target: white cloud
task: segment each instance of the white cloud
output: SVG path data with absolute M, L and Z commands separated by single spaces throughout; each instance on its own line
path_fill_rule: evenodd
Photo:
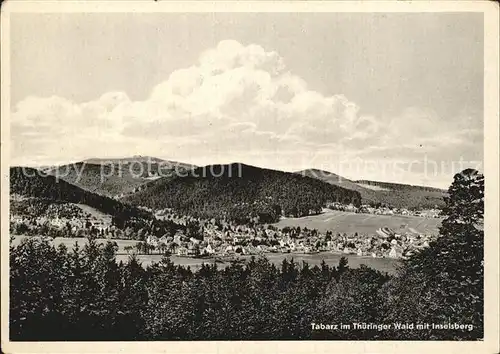
M 359 106 L 341 94 L 328 96 L 310 89 L 303 79 L 287 70 L 283 59 L 275 52 L 254 44 L 246 46 L 229 39 L 201 54 L 198 63 L 171 73 L 168 79 L 152 88 L 150 96 L 145 101 L 132 101 L 124 92 L 108 92 L 92 102 L 76 103 L 61 97 L 28 97 L 15 106 L 12 116 L 13 161 L 23 163 L 34 160 L 53 161 L 75 160 L 88 157 L 142 154 L 148 153 L 182 160 L 205 156 L 214 162 L 240 156 L 239 161 L 252 156 L 268 157 L 267 164 L 271 155 L 279 166 L 284 156 L 295 156 L 297 168 L 304 167 L 318 155 L 330 157 L 385 154 L 388 150 L 401 154 L 407 149 L 418 153 L 417 147 L 423 143 L 436 150 L 445 144 L 457 146 L 469 139 L 467 123 L 457 125 L 456 129 L 447 126 L 431 111 L 409 108 L 400 115 L 391 119 L 378 118 L 360 113 Z

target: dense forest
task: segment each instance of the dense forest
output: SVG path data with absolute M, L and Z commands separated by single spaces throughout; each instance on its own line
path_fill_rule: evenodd
M 9 211 L 11 215 L 17 215 L 30 218 L 46 217 L 47 218 L 80 218 L 84 217 L 82 209 L 77 207 L 75 204 L 69 203 L 62 201 L 57 201 L 49 199 L 33 198 L 26 198 L 28 199 L 14 200 L 10 200 L 10 209 Z
M 53 175 L 32 168 L 14 167 L 10 169 L 11 194 L 33 197 L 61 202 L 80 203 L 88 205 L 115 218 L 119 222 L 135 217 L 151 218 L 147 212 L 140 210 L 137 206 L 161 209 L 172 208 L 182 213 L 201 218 L 223 218 L 241 223 L 245 223 L 257 221 L 263 223 L 277 222 L 281 215 L 297 217 L 318 213 L 327 202 L 335 201 L 360 205 L 360 196 L 358 192 L 331 185 L 312 178 L 299 176 L 295 174 L 263 169 L 240 164 L 208 166 L 191 170 L 179 171 L 178 175 L 135 185 L 139 190 L 119 201 L 105 196 L 90 192 Z M 88 165 L 86 170 L 97 174 L 98 165 Z M 89 183 L 99 183 L 94 176 Z
M 160 220 L 154 217 L 152 213 L 114 199 L 89 192 L 60 179 L 36 169 L 16 167 L 10 169 L 10 189 L 11 195 L 17 195 L 28 198 L 19 200 L 11 200 L 12 213 L 34 219 L 42 215 L 49 217 L 53 214 L 59 217 L 79 217 L 83 213 L 73 204 L 85 204 L 101 212 L 111 216 L 113 226 L 120 230 L 126 230 L 136 238 L 143 239 L 139 232 L 160 237 L 166 234 L 170 235 L 179 229 L 185 229 L 185 226 L 179 225 L 169 220 Z M 41 234 L 56 237 L 66 237 L 80 236 L 72 233 L 70 226 L 66 229 L 53 229 L 44 224 L 30 230 L 25 230 L 23 234 L 32 235 Z M 98 230 L 89 227 L 87 234 L 99 236 Z M 122 237 L 127 238 L 125 234 L 119 233 Z
M 344 257 L 336 267 L 314 266 L 285 261 L 278 268 L 264 258 L 254 259 L 244 265 L 236 262 L 224 269 L 218 269 L 216 265 L 203 267 L 195 272 L 172 263 L 168 258 L 145 269 L 133 255 L 128 263 L 117 263 L 115 258 L 116 248 L 112 243 L 102 246 L 92 240 L 82 249 L 55 248 L 45 241 L 28 239 L 10 250 L 10 339 L 15 340 L 207 340 L 223 339 L 246 340 L 313 339 L 354 340 L 359 339 L 474 340 L 483 339 L 483 309 L 484 290 L 483 249 L 484 177 L 473 169 L 457 174 L 449 191 L 439 238 L 422 251 L 404 261 L 395 277 L 380 273 L 367 267 L 350 269 Z M 396 330 L 393 323 L 448 325 L 464 325 L 463 329 L 442 329 Z M 354 330 L 351 326 L 355 323 L 392 324 L 387 330 L 370 329 Z M 314 330 L 312 324 L 350 324 L 352 329 L 334 330 Z
M 443 198 L 447 195 L 446 191 L 441 189 L 430 187 L 409 185 L 403 184 L 362 180 L 353 181 L 330 172 L 316 169 L 310 169 L 297 172 L 295 173 L 302 175 L 318 179 L 334 185 L 353 190 L 359 192 L 362 199 L 362 203 L 374 206 L 384 206 L 396 208 L 404 208 L 416 210 L 436 208 L 442 208 L 444 204 Z
M 261 222 L 276 222 L 280 215 L 299 217 L 320 212 L 322 207 L 328 202 L 351 203 L 359 207 L 361 198 L 358 192 L 325 183 L 319 180 L 290 173 L 259 168 L 237 163 L 228 165 L 214 165 L 197 168 L 184 176 L 178 176 L 172 179 L 161 179 L 145 185 L 143 190 L 124 199 L 132 204 L 146 206 L 152 208 L 171 208 L 198 217 L 206 218 L 219 217 L 226 217 L 243 221 L 258 216 Z
M 113 199 L 86 191 L 72 184 L 36 169 L 24 167 L 12 167 L 10 170 L 10 193 L 26 197 L 31 197 L 50 200 L 57 202 L 81 203 L 92 207 L 106 214 L 116 217 L 123 218 L 138 217 L 140 216 L 145 217 L 149 214 L 136 207 L 125 204 Z
M 447 195 L 446 191 L 438 188 L 395 183 L 383 182 L 364 180 L 358 180 L 353 182 L 368 190 L 367 186 L 369 186 L 382 189 L 373 191 L 375 196 L 374 200 L 375 204 L 383 204 L 391 207 L 404 208 L 416 210 L 436 208 L 440 208 L 444 207 L 444 199 Z

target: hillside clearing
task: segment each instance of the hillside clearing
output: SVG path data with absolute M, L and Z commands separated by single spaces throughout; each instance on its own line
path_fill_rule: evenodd
M 112 219 L 110 215 L 104 213 L 96 209 L 85 204 L 84 204 L 78 203 L 80 204 L 75 204 L 86 213 L 90 214 L 90 215 L 94 222 L 94 224 L 98 224 L 104 226 L 102 227 L 107 227 L 111 226 Z
M 329 210 L 319 215 L 310 216 L 298 218 L 283 218 L 278 222 L 273 225 L 279 228 L 288 227 L 306 227 L 310 229 L 316 229 L 321 232 L 331 231 L 335 233 L 343 233 L 352 234 L 356 232 L 359 234 L 374 234 L 376 230 L 382 227 L 388 227 L 399 233 L 409 232 L 413 233 L 436 234 L 441 223 L 441 218 L 425 218 L 412 216 L 394 215 L 381 215 L 354 213 L 339 211 Z
M 369 189 L 376 191 L 388 191 L 391 189 L 380 187 L 381 186 L 372 185 L 361 183 L 357 183 L 358 186 Z

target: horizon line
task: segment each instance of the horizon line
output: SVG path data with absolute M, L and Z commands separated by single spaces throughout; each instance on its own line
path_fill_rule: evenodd
M 103 163 L 109 162 L 113 162 L 113 160 L 124 160 L 138 158 L 152 159 L 160 160 L 163 162 L 175 164 L 189 165 L 195 168 L 203 168 L 220 165 L 222 166 L 227 165 L 227 166 L 237 164 L 263 169 L 281 172 L 303 175 L 302 172 L 315 170 L 330 174 L 340 178 L 357 184 L 364 181 L 370 182 L 394 184 L 404 185 L 414 187 L 430 188 L 447 191 L 449 187 L 440 187 L 428 185 L 411 183 L 399 181 L 392 181 L 376 179 L 358 178 L 347 178 L 331 171 L 313 167 L 302 169 L 297 169 L 289 170 L 266 167 L 248 163 L 235 161 L 223 163 L 211 163 L 204 165 L 197 165 L 189 162 L 185 162 L 148 155 L 136 154 L 138 155 L 126 156 L 120 156 L 101 158 L 103 157 L 93 157 L 76 160 L 65 162 L 50 164 L 10 164 L 9 168 L 22 167 L 38 169 L 49 167 L 54 168 L 73 164 L 86 163 L 99 165 L 99 163 L 88 162 L 94 160 L 99 160 Z

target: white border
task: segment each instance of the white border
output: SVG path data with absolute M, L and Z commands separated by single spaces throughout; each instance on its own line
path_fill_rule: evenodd
M 499 207 L 499 56 L 499 8 L 496 2 L 470 1 L 425 1 L 411 2 L 377 1 L 355 2 L 341 1 L 321 2 L 315 1 L 299 2 L 281 1 L 277 2 L 259 1 L 226 2 L 174 1 L 158 0 L 134 2 L 110 1 L 105 2 L 97 1 L 80 2 L 62 1 L 8 1 L 2 4 L 1 25 L 1 94 L 1 208 L 2 212 L 1 225 L 1 270 L 2 274 L 1 295 L 2 351 L 8 353 L 60 353 L 64 352 L 99 353 L 122 352 L 213 353 L 231 352 L 244 353 L 284 352 L 289 353 L 333 352 L 338 351 L 348 353 L 371 352 L 417 353 L 438 351 L 450 353 L 472 352 L 477 353 L 499 353 L 499 307 L 498 303 L 499 285 L 498 275 L 499 265 L 499 227 L 498 223 Z M 8 342 L 8 241 L 9 237 L 8 214 L 9 125 L 10 101 L 10 52 L 9 19 L 11 13 L 62 13 L 139 12 L 143 13 L 162 12 L 480 12 L 484 14 L 485 34 L 484 119 L 485 131 L 485 228 L 485 340 L 477 342 L 352 341 L 236 341 L 224 342 L 218 341 L 176 342 Z

